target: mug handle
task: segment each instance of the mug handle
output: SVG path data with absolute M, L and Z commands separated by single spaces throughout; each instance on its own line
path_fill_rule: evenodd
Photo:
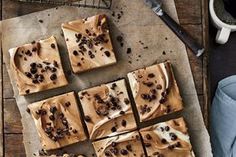
M 216 42 L 220 44 L 224 44 L 228 41 L 231 30 L 231 29 L 223 27 L 219 30 L 218 31 L 216 37 Z

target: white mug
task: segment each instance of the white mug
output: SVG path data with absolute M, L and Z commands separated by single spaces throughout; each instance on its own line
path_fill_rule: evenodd
M 215 12 L 214 7 L 214 0 L 210 0 L 209 4 L 209 8 L 211 17 L 213 23 L 216 27 L 218 30 L 216 37 L 216 42 L 220 44 L 224 44 L 228 41 L 230 33 L 234 31 L 236 31 L 236 25 L 232 25 L 225 23 L 218 18 Z

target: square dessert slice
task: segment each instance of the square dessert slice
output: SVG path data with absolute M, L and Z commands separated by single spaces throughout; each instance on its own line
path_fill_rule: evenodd
M 80 141 L 85 141 L 86 137 L 82 124 L 81 119 L 76 100 L 74 92 L 70 92 L 62 95 L 57 96 L 41 101 L 33 103 L 28 106 L 28 111 L 32 116 L 34 120 L 40 139 L 43 149 L 48 150 L 60 148 Z
M 77 20 L 62 24 L 62 28 L 66 42 L 70 60 L 72 68 L 74 73 L 78 73 L 92 69 L 116 63 L 116 58 L 114 53 L 112 43 L 110 38 L 108 25 L 107 23 L 107 19 L 105 15 L 97 15 L 92 17 Z
M 108 138 L 94 142 L 93 143 L 97 157 L 120 157 L 124 156 L 133 157 L 145 157 L 145 156 L 141 140 L 140 136 L 138 132 L 139 131 L 135 131 L 133 132 L 132 132 Z
M 79 93 L 80 102 L 81 102 L 85 117 L 85 122 L 87 126 L 90 137 L 90 139 L 98 139 L 104 137 L 111 136 L 136 129 L 136 124 L 128 94 L 126 89 L 125 80 L 123 79 L 112 83 L 104 84 L 99 86 L 84 90 Z
M 147 155 L 151 157 L 161 156 L 168 157 L 194 157 L 194 155 L 190 141 L 187 128 L 183 118 L 177 118 L 179 119 L 175 119 L 160 123 L 154 125 L 146 128 L 141 129 L 140 132 L 144 142 L 145 148 L 147 152 Z
M 26 44 L 9 50 L 10 56 L 10 62 L 11 70 L 13 71 L 17 86 L 20 95 L 25 95 L 30 93 L 34 93 L 63 86 L 68 84 L 68 83 L 65 77 L 61 63 L 60 56 L 56 40 L 53 36 L 50 38 L 36 42 L 32 42 L 31 44 Z
M 170 62 L 166 62 L 154 65 L 141 69 L 128 73 L 129 82 L 131 87 L 133 97 L 134 97 L 136 105 L 139 115 L 141 122 L 156 118 L 176 111 L 182 110 L 183 106 L 182 99 L 180 95 L 179 91 L 172 69 Z

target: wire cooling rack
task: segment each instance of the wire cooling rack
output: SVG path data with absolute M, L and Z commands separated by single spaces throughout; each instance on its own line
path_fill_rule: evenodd
M 110 9 L 112 4 L 112 0 L 17 0 L 21 2 L 36 3 L 48 4 L 63 5 L 69 5 L 81 7 L 100 8 L 98 9 Z

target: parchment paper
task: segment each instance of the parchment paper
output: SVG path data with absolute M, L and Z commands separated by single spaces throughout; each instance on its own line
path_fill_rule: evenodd
M 183 112 L 171 115 L 155 122 L 183 115 L 188 125 L 194 151 L 197 157 L 212 157 L 211 148 L 209 140 L 209 136 L 204 124 L 199 104 L 187 55 L 185 46 L 181 42 L 169 29 L 149 8 L 145 6 L 142 0 L 117 0 L 113 2 L 112 10 L 117 11 L 122 10 L 125 14 L 118 20 L 112 16 L 111 10 L 102 10 L 86 8 L 66 7 L 66 6 L 43 11 L 3 21 L 2 24 L 2 42 L 4 58 L 10 77 L 13 78 L 9 66 L 9 60 L 8 49 L 17 46 L 36 40 L 46 38 L 52 35 L 56 36 L 59 46 L 64 69 L 70 84 L 68 86 L 23 97 L 18 95 L 14 80 L 12 82 L 16 100 L 22 117 L 23 131 L 24 142 L 27 156 L 31 157 L 33 153 L 38 154 L 38 150 L 41 148 L 34 123 L 31 117 L 26 111 L 26 107 L 30 103 L 67 92 L 72 91 L 78 92 L 82 89 L 112 81 L 118 78 L 125 77 L 127 73 L 136 69 L 151 65 L 156 62 L 161 62 L 169 59 L 173 65 L 175 75 L 184 101 L 185 107 Z M 80 18 L 84 18 L 98 13 L 106 13 L 110 19 L 110 24 L 111 34 L 118 62 L 117 64 L 77 75 L 71 73 L 65 42 L 60 29 L 61 23 Z M 62 149 L 68 152 L 78 152 L 86 155 L 90 157 L 93 151 L 90 141 L 72 145 Z M 178 21 L 175 5 L 173 0 L 164 1 L 165 9 L 174 19 Z M 121 34 L 124 36 L 124 47 L 120 47 L 116 40 L 116 36 Z M 126 54 L 127 46 L 132 48 L 132 54 Z M 139 43 L 140 39 L 145 45 Z M 43 23 L 38 22 L 38 20 L 43 20 Z M 147 50 L 142 48 L 148 46 Z M 132 60 L 132 64 L 128 63 Z M 165 50 L 165 55 L 162 54 Z

